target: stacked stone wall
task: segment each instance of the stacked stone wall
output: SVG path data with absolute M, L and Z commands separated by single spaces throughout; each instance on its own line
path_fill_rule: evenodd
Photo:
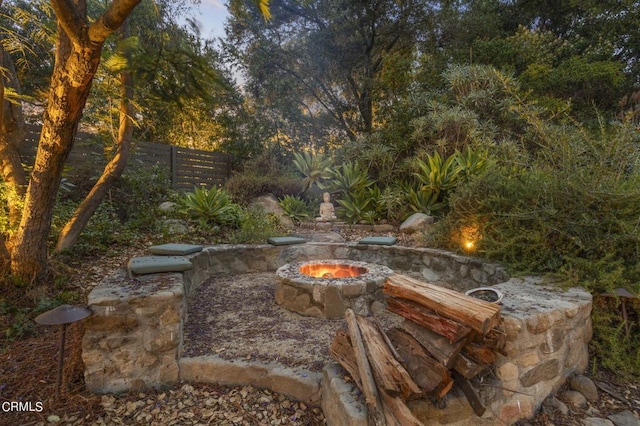
M 129 277 L 122 270 L 106 278 L 89 295 L 88 304 L 93 314 L 85 322 L 83 353 L 86 387 L 95 392 L 117 392 L 169 385 L 180 380 L 180 355 L 182 344 L 182 329 L 188 313 L 188 300 L 198 286 L 214 275 L 270 271 L 288 263 L 311 260 L 332 259 L 348 259 L 384 265 L 399 273 L 409 274 L 426 280 L 444 283 L 461 291 L 478 286 L 494 285 L 504 294 L 501 326 L 506 333 L 507 343 L 504 353 L 498 355 L 495 371 L 496 383 L 481 388 L 480 396 L 489 410 L 482 418 L 475 418 L 469 409 L 449 410 L 445 413 L 429 405 L 414 404 L 413 408 L 427 423 L 437 418 L 441 424 L 490 424 L 496 420 L 508 424 L 532 415 L 546 397 L 561 386 L 570 375 L 584 371 L 588 357 L 587 345 L 591 337 L 591 296 L 583 290 L 560 291 L 533 278 L 510 280 L 502 266 L 433 249 L 330 243 L 308 243 L 294 246 L 278 246 L 218 245 L 188 256 L 194 267 L 183 273 L 162 273 Z M 331 410 L 337 417 L 353 415 L 353 407 L 342 406 L 349 385 L 340 383 L 336 374 L 323 387 L 325 393 L 337 388 L 342 395 L 322 395 L 332 401 Z

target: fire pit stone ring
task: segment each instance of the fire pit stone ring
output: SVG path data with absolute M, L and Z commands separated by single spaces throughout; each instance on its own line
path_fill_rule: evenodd
M 277 270 L 276 274 L 278 278 L 275 293 L 276 303 L 289 310 L 307 316 L 334 319 L 343 319 L 346 308 L 350 308 L 360 315 L 370 315 L 373 310 L 384 307 L 384 299 L 382 289 L 385 279 L 394 272 L 386 266 L 344 259 L 338 260 L 321 260 L 298 262 L 284 265 Z

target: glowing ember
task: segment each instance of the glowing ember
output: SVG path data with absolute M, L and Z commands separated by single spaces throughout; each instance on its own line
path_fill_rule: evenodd
M 367 268 L 352 265 L 342 264 L 309 263 L 301 266 L 299 270 L 302 274 L 317 278 L 342 278 L 357 277 L 368 272 Z

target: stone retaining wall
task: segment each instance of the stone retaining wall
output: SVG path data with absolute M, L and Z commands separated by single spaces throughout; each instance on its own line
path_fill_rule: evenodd
M 247 245 L 221 245 L 206 248 L 201 252 L 187 256 L 193 264 L 193 268 L 183 273 L 165 273 L 128 277 L 123 270 L 105 279 L 90 293 L 88 301 L 92 314 L 86 321 L 83 351 L 86 387 L 95 392 L 116 392 L 168 385 L 182 378 L 180 355 L 182 343 L 182 328 L 188 314 L 187 299 L 199 285 L 214 275 L 266 271 L 273 271 L 287 263 L 310 260 L 331 259 L 350 259 L 388 266 L 396 272 L 408 274 L 428 280 L 446 283 L 462 291 L 478 286 L 495 285 L 504 294 L 502 316 L 508 343 L 504 354 L 498 356 L 495 371 L 496 384 L 480 388 L 480 397 L 489 409 L 483 418 L 474 417 L 470 409 L 439 411 L 428 404 L 415 403 L 412 409 L 428 422 L 480 424 L 498 419 L 507 424 L 532 415 L 549 393 L 559 388 L 569 375 L 585 370 L 587 362 L 587 344 L 591 336 L 591 295 L 581 290 L 560 291 L 540 285 L 532 279 L 518 280 L 509 278 L 501 266 L 434 249 L 332 243 L 307 243 L 293 246 Z M 349 385 L 332 376 L 328 379 L 325 371 L 322 400 L 333 401 L 325 410 L 329 424 L 339 424 L 340 419 L 358 412 L 347 397 Z

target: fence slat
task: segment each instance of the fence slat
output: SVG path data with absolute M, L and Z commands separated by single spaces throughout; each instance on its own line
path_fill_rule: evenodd
M 231 156 L 225 153 L 178 147 L 160 143 L 144 141 L 136 141 L 127 168 L 156 166 L 166 170 L 171 177 L 172 189 L 186 191 L 192 190 L 196 186 L 216 186 L 223 185 L 230 176 Z M 97 142 L 95 135 L 78 132 L 73 148 L 67 160 L 68 178 L 72 179 L 77 176 L 75 171 L 86 167 L 96 170 L 102 170 L 107 161 L 105 155 L 103 146 Z M 27 134 L 25 142 L 19 151 L 26 164 L 33 165 L 37 148 L 41 126 L 29 124 L 27 128 Z

